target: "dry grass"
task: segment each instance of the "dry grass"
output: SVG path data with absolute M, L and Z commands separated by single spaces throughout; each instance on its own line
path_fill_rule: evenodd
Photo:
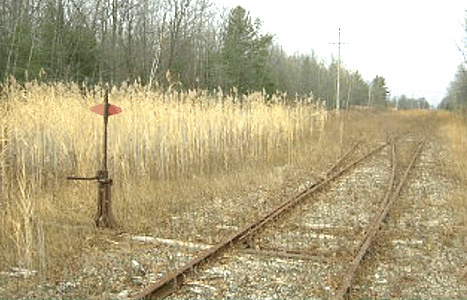
M 124 113 L 109 118 L 109 171 L 115 182 L 113 193 L 115 214 L 122 230 L 133 232 L 153 232 L 169 221 L 170 216 L 192 205 L 192 201 L 202 201 L 220 193 L 227 193 L 266 182 L 260 174 L 277 166 L 302 163 L 304 154 L 311 155 L 318 153 L 327 114 L 321 104 L 300 103 L 293 105 L 281 104 L 282 99 L 276 97 L 267 105 L 262 94 L 252 94 L 241 103 L 220 94 L 211 97 L 199 91 L 181 94 L 150 91 L 137 85 L 112 90 L 109 97 L 111 103 L 122 108 Z M 0 210 L 3 215 L 0 222 L 0 271 L 16 266 L 38 270 L 43 278 L 72 270 L 73 266 L 67 259 L 79 253 L 78 249 L 90 244 L 97 234 L 92 221 L 96 208 L 96 185 L 89 182 L 71 182 L 64 179 L 70 175 L 93 177 L 101 166 L 103 125 L 102 118 L 90 111 L 91 107 L 102 102 L 102 89 L 97 87 L 83 96 L 76 85 L 30 83 L 23 88 L 11 82 L 3 88 L 0 111 L 0 175 L 1 183 Z
M 120 230 L 132 233 L 141 233 L 186 240 L 186 235 L 196 232 L 208 232 L 210 225 L 194 220 L 182 231 L 182 225 L 173 223 L 172 218 L 190 211 L 209 213 L 209 207 L 216 197 L 242 199 L 249 191 L 272 190 L 280 194 L 287 178 L 293 178 L 295 188 L 302 179 L 310 180 L 310 173 L 318 174 L 324 170 L 356 141 L 374 145 L 401 131 L 420 127 L 420 120 L 430 116 L 425 112 L 360 112 L 342 113 L 338 116 L 328 116 L 322 105 L 309 103 L 284 104 L 279 95 L 270 104 L 265 103 L 263 95 L 256 93 L 240 102 L 220 94 L 208 96 L 205 92 L 197 91 L 180 94 L 146 90 L 143 86 L 134 85 L 112 90 L 109 97 L 111 103 L 122 108 L 124 113 L 109 118 L 109 172 L 115 183 L 112 190 L 114 211 Z M 92 222 L 96 209 L 97 185 L 91 182 L 65 181 L 66 176 L 94 176 L 101 167 L 103 126 L 101 117 L 91 112 L 90 108 L 102 101 L 103 91 L 99 86 L 83 95 L 76 85 L 30 83 L 22 89 L 13 82 L 4 88 L 0 100 L 0 237 L 0 271 L 5 271 L 12 267 L 21 267 L 38 270 L 41 279 L 50 280 L 61 278 L 80 269 L 79 260 L 73 260 L 84 246 L 98 251 L 105 250 L 107 243 L 101 243 L 108 232 L 97 230 Z
M 452 113 L 450 114 L 444 113 L 442 118 L 446 119 L 446 124 L 442 127 L 451 144 L 452 151 L 454 158 L 453 162 L 456 168 L 456 172 L 462 179 L 467 180 L 467 149 L 466 145 L 467 141 L 467 120 L 464 116 Z
M 458 216 L 458 222 L 464 234 L 467 233 L 467 198 L 465 195 L 465 189 L 463 188 L 467 183 L 467 119 L 465 115 L 455 113 L 443 112 L 438 114 L 443 121 L 441 129 L 452 153 L 452 158 L 447 161 L 451 162 L 449 171 L 453 174 L 453 176 L 460 184 L 459 189 L 454 190 L 450 198 L 450 202 L 453 206 Z
M 434 112 L 430 110 L 421 110 L 415 109 L 411 109 L 409 110 L 398 110 L 398 115 L 402 116 L 417 117 L 424 117 Z

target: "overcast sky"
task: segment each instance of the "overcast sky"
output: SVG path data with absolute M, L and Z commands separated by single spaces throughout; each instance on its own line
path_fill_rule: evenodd
M 329 43 L 338 41 L 338 32 L 341 27 L 341 42 L 349 43 L 341 46 L 341 59 L 346 68 L 359 71 L 365 80 L 370 81 L 377 75 L 385 77 L 392 96 L 405 94 L 409 97 L 424 97 L 433 105 L 437 105 L 443 98 L 447 88 L 463 58 L 457 47 L 466 35 L 463 30 L 463 25 L 467 1 L 455 0 L 432 1 L 406 0 L 379 1 L 371 0 L 297 0 L 275 1 L 253 0 L 212 0 L 221 6 L 232 7 L 240 5 L 250 12 L 253 19 L 260 18 L 263 22 L 262 31 L 275 34 L 275 40 L 289 55 L 295 52 L 308 53 L 313 49 L 318 56 L 328 63 L 333 54 L 337 59 L 338 47 Z

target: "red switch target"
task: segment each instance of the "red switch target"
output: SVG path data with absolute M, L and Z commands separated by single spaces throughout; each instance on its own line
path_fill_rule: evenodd
M 105 115 L 104 114 L 105 107 L 104 104 L 100 104 L 95 106 L 91 109 L 91 111 L 101 115 Z M 114 115 L 118 114 L 122 112 L 122 109 L 118 107 L 113 105 L 109 105 L 109 115 Z

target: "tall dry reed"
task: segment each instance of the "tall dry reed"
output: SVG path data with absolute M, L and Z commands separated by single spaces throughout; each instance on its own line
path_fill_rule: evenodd
M 320 135 L 326 116 L 323 105 L 310 99 L 287 105 L 282 97 L 276 95 L 269 101 L 259 92 L 240 100 L 223 95 L 221 91 L 209 97 L 203 90 L 180 93 L 153 91 L 136 84 L 110 90 L 109 101 L 123 109 L 121 114 L 109 118 L 109 172 L 116 182 L 114 194 L 117 219 L 131 228 L 140 228 L 136 224 L 149 223 L 167 210 L 176 210 L 180 203 L 161 203 L 161 198 L 168 199 L 171 192 L 184 186 L 184 182 L 196 178 L 210 178 L 259 164 L 270 165 L 286 164 L 295 158 L 296 148 L 311 138 Z M 64 180 L 68 175 L 94 176 L 102 163 L 103 118 L 89 109 L 103 100 L 103 89 L 98 86 L 90 90 L 80 88 L 74 84 L 43 84 L 32 82 L 21 87 L 12 80 L 3 86 L 0 104 L 0 206 L 2 214 L 0 232 L 0 269 L 18 265 L 22 267 L 46 269 L 75 249 L 79 242 L 93 231 L 92 216 L 95 212 L 96 186 L 87 182 L 72 182 Z M 136 192 L 143 186 L 148 188 L 148 192 Z M 155 185 L 158 189 L 151 195 Z

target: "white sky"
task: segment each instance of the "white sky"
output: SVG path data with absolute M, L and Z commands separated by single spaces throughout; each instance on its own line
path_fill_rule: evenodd
M 391 92 L 391 97 L 404 94 L 410 97 L 424 97 L 433 105 L 437 105 L 445 95 L 447 88 L 463 58 L 457 47 L 466 35 L 462 29 L 467 5 L 467 0 L 437 0 L 433 1 L 409 0 L 378 1 L 372 0 L 298 0 L 276 1 L 252 0 L 212 0 L 221 6 L 232 7 L 240 5 L 250 12 L 253 19 L 260 18 L 263 23 L 262 31 L 275 34 L 275 40 L 289 55 L 297 51 L 301 53 L 310 53 L 311 49 L 328 64 L 332 55 L 338 57 L 338 47 L 329 43 L 338 41 L 338 31 L 341 27 L 341 41 L 349 44 L 341 46 L 341 58 L 344 66 L 351 70 L 358 70 L 366 81 L 370 81 L 377 75 L 385 77 L 387 85 Z

